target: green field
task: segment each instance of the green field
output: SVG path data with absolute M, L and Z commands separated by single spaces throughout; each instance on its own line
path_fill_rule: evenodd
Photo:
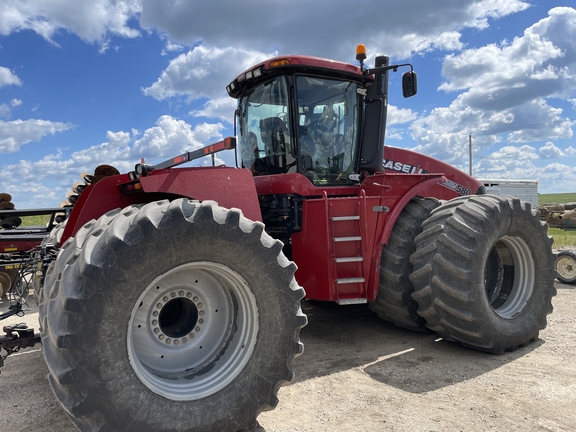
M 576 202 L 576 192 L 571 193 L 553 194 L 538 194 L 538 205 L 555 204 L 563 204 L 571 202 Z
M 548 228 L 548 234 L 553 237 L 554 241 L 553 246 L 552 244 L 553 249 L 571 249 L 576 250 L 576 230 L 572 230 L 568 231 L 558 228 Z
M 26 216 L 22 217 L 22 221 L 23 221 L 22 225 L 25 226 L 44 226 L 48 223 L 50 219 L 50 215 L 37 215 L 35 216 Z
M 557 228 L 549 228 L 548 232 L 550 236 L 554 238 L 553 249 L 572 249 L 576 250 L 576 230 L 565 230 Z M 576 202 L 576 192 L 572 193 L 552 194 L 539 194 L 538 199 L 539 205 L 554 204 L 565 204 L 571 202 Z

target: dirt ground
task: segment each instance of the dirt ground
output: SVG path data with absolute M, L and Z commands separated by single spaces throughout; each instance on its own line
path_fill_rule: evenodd
M 515 352 L 497 356 L 473 351 L 439 339 L 432 334 L 421 334 L 400 329 L 381 321 L 365 307 L 304 302 L 303 308 L 309 318 L 309 325 L 301 331 L 306 352 L 294 362 L 296 380 L 280 390 L 278 408 L 260 415 L 259 420 L 268 432 L 304 431 L 416 431 L 576 431 L 576 286 L 557 284 L 558 294 L 554 299 L 555 310 L 537 342 Z M 75 430 L 51 392 L 46 378 L 47 370 L 42 358 L 41 345 L 8 357 L 0 373 L 0 431 L 51 431 L 66 432 Z M 37 311 L 33 309 L 24 317 L 2 321 L 2 325 L 26 321 L 36 327 Z M 0 313 L 7 309 L 6 303 L 0 303 Z

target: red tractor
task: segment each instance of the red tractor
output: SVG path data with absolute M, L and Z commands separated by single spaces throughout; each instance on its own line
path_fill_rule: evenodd
M 153 430 L 232 431 L 256 429 L 258 413 L 276 407 L 278 388 L 293 378 L 292 361 L 303 351 L 298 332 L 307 323 L 299 305 L 302 298 L 336 302 L 341 305 L 365 303 L 383 319 L 409 329 L 438 332 L 439 337 L 494 354 L 515 349 L 536 339 L 552 309 L 551 298 L 555 295 L 552 242 L 537 212 L 519 199 L 487 195 L 481 182 L 438 160 L 406 150 L 384 146 L 389 71 L 410 67 L 402 77 L 403 97 L 415 96 L 418 82 L 410 64 L 390 65 L 388 57 L 377 57 L 374 68 L 364 68 L 365 53 L 360 46 L 357 56 L 360 66 L 312 57 L 289 55 L 266 60 L 237 76 L 227 87 L 228 94 L 239 101 L 235 116 L 236 137 L 155 165 L 138 164 L 133 172 L 108 177 L 84 189 L 66 222 L 56 227 L 44 241 L 42 252 L 43 271 L 36 272 L 35 290 L 39 302 L 42 338 L 51 387 L 76 426 L 83 431 Z M 182 163 L 226 149 L 236 148 L 238 169 L 223 166 L 175 168 Z

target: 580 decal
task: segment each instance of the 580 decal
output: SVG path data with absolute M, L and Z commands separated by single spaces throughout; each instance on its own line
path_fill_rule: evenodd
M 453 190 L 460 195 L 470 195 L 472 194 L 471 190 L 462 185 L 456 183 L 456 182 L 449 180 L 445 181 L 447 182 L 441 183 L 440 184 L 440 185 L 449 189 Z

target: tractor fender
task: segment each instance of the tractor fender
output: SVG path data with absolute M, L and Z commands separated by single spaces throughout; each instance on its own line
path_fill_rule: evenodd
M 215 201 L 222 207 L 229 208 L 237 208 L 243 211 L 244 216 L 253 221 L 262 221 L 262 217 L 255 185 L 251 170 L 225 167 L 195 167 L 193 168 L 176 168 L 154 171 L 147 176 L 140 178 L 143 190 L 148 193 L 167 193 L 195 199 L 200 201 L 209 200 Z
M 230 209 L 235 208 L 242 210 L 244 216 L 254 221 L 262 221 L 258 198 L 252 174 L 249 170 L 225 167 L 194 167 L 190 168 L 175 168 L 158 170 L 141 177 L 135 181 L 131 180 L 128 174 L 124 174 L 107 177 L 83 190 L 71 213 L 61 240 L 61 244 L 74 235 L 84 224 L 93 219 L 97 219 L 104 214 L 113 209 L 165 199 L 174 199 L 182 197 L 203 201 L 208 199 L 215 201 L 222 207 Z
M 383 165 L 382 167 L 384 172 L 396 172 L 408 174 L 417 174 L 438 173 L 442 174 L 446 177 L 447 181 L 443 183 L 434 184 L 418 193 L 422 196 L 434 197 L 443 200 L 449 200 L 459 196 L 482 194 L 486 193 L 483 183 L 462 171 L 446 163 L 439 160 L 423 154 L 400 148 L 385 146 Z
M 374 244 L 372 251 L 371 267 L 370 275 L 372 275 L 368 282 L 367 299 L 370 301 L 375 301 L 378 290 L 379 274 L 383 247 L 388 243 L 392 230 L 401 212 L 412 199 L 417 196 L 423 196 L 422 191 L 440 187 L 443 183 L 447 181 L 446 177 L 439 174 L 435 175 L 428 174 L 429 178 L 416 183 L 408 189 L 396 203 L 387 216 L 384 225 L 381 230 L 377 240 Z
M 383 245 L 388 243 L 389 237 L 395 223 L 401 212 L 411 199 L 417 196 L 423 196 L 422 191 L 436 187 L 442 184 L 448 180 L 443 176 L 438 175 L 418 183 L 413 186 L 399 199 L 394 207 L 390 212 L 386 220 L 386 224 L 378 241 L 376 254 L 380 256 Z

